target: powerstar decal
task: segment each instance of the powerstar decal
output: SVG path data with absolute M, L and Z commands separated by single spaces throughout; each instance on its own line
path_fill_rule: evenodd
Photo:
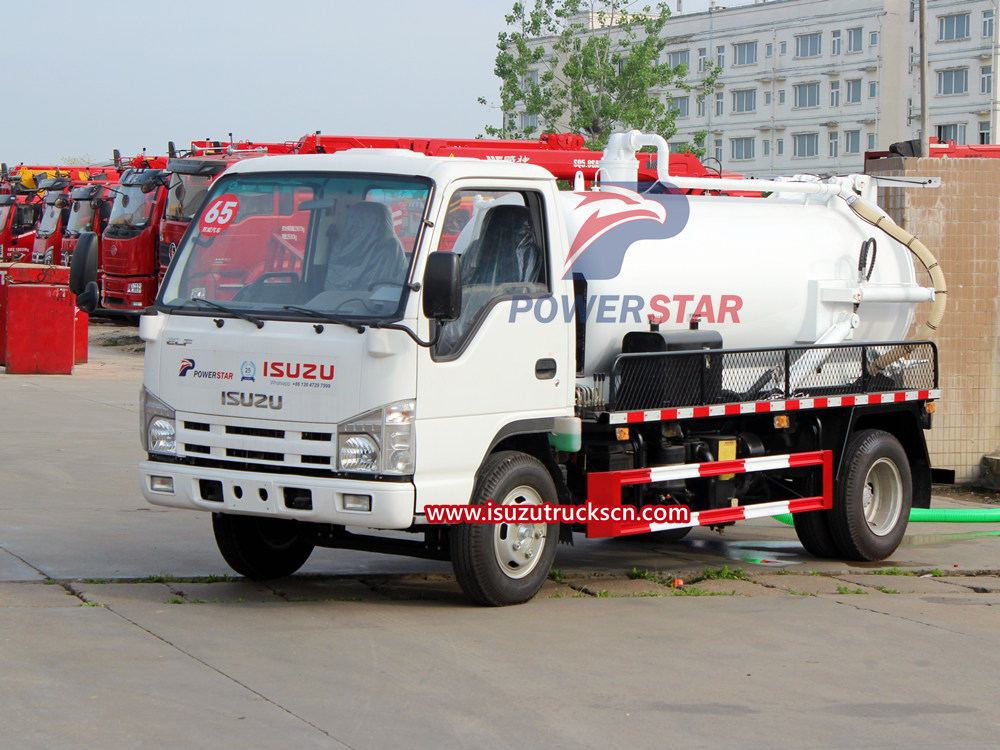
M 180 363 L 178 374 L 181 377 L 189 376 L 195 379 L 230 380 L 234 379 L 234 372 L 230 371 L 202 370 L 196 369 L 196 361 L 192 358 L 184 358 Z

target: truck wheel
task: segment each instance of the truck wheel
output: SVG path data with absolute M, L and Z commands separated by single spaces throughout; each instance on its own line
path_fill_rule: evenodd
M 500 606 L 524 602 L 533 597 L 545 581 L 554 559 L 558 542 L 558 524 L 501 523 L 497 524 L 463 524 L 451 527 L 449 535 L 452 564 L 458 581 L 465 594 L 476 603 L 489 606 Z M 513 451 L 502 451 L 490 457 L 479 473 L 471 501 L 472 505 L 483 505 L 492 500 L 498 505 L 538 505 L 556 500 L 557 492 L 552 478 L 542 463 L 530 455 Z
M 869 429 L 857 432 L 848 440 L 835 490 L 834 505 L 830 517 L 830 530 L 841 555 L 847 559 L 870 561 L 886 559 L 897 549 L 905 532 L 912 502 L 912 477 L 905 450 L 894 436 L 882 430 Z
M 305 563 L 314 548 L 314 542 L 306 535 L 304 525 L 292 520 L 213 513 L 213 529 L 218 547 L 225 561 L 239 574 L 255 580 L 278 578 L 293 574 Z

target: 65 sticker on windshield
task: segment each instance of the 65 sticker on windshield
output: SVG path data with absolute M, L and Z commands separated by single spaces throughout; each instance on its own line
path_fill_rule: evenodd
M 239 211 L 239 201 L 236 195 L 230 194 L 225 194 L 213 200 L 207 207 L 200 220 L 199 227 L 201 234 L 205 236 L 217 236 L 226 230 L 232 223 Z

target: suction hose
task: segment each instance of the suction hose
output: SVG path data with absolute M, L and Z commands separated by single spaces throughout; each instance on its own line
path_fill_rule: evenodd
M 937 509 L 911 508 L 909 522 L 948 523 L 1000 523 L 1000 508 L 992 509 Z M 783 514 L 773 517 L 785 525 L 794 525 L 792 514 Z
M 849 207 L 861 219 L 881 230 L 907 247 L 923 265 L 930 275 L 934 290 L 934 299 L 929 317 L 923 324 L 917 338 L 932 338 L 936 333 L 944 316 L 947 302 L 947 284 L 939 263 L 923 242 L 857 196 L 852 194 L 844 197 Z M 890 364 L 912 352 L 916 345 L 903 345 L 890 350 L 869 364 L 869 372 L 873 374 L 882 370 Z

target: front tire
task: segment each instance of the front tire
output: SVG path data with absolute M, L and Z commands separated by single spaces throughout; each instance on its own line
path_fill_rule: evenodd
M 314 548 L 314 544 L 303 525 L 293 520 L 213 513 L 213 530 L 219 550 L 226 562 L 239 574 L 254 580 L 264 580 L 288 576 L 296 572 L 308 559 Z
M 545 582 L 555 556 L 559 533 L 559 524 L 476 523 L 453 526 L 449 533 L 451 557 L 456 577 L 464 593 L 475 603 L 488 606 L 500 606 L 521 603 L 532 598 Z M 551 475 L 539 460 L 530 455 L 514 451 L 503 451 L 490 456 L 479 473 L 471 500 L 472 505 L 483 505 L 490 500 L 499 505 L 536 505 L 557 501 L 557 491 Z
M 830 517 L 830 530 L 842 556 L 848 559 L 863 561 L 883 560 L 893 554 L 901 542 L 906 529 L 912 502 L 912 477 L 905 449 L 893 435 L 881 430 L 870 429 L 859 431 L 848 440 L 835 490 L 834 505 Z

